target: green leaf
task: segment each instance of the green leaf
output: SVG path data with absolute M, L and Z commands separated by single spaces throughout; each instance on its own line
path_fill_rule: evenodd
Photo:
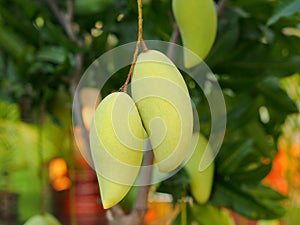
M 100 13 L 103 11 L 115 1 L 113 0 L 79 0 L 75 1 L 75 10 L 76 14 L 81 15 L 88 15 Z
M 259 182 L 268 175 L 272 168 L 272 164 L 271 163 L 267 164 L 264 164 L 260 162 L 258 158 L 255 158 L 255 162 L 251 163 L 253 164 L 248 164 L 248 167 L 242 168 L 240 168 L 230 175 L 229 179 L 236 182 L 243 182 L 249 184 L 251 184 Z
M 281 87 L 280 81 L 278 78 L 274 77 L 267 77 L 259 83 L 257 84 L 257 88 L 261 91 L 267 100 L 267 103 L 271 103 L 272 107 L 279 109 L 283 112 L 292 113 L 297 113 L 298 111 L 297 105 L 295 103 Z M 276 93 L 276 95 L 273 94 Z M 300 65 L 299 63 L 298 66 Z
M 5 102 L 1 101 L 0 102 L 0 120 L 18 121 L 19 121 L 21 117 L 20 112 L 18 105 Z
M 267 220 L 272 219 L 276 219 L 282 217 L 286 212 L 280 201 L 274 200 L 273 191 L 266 189 L 262 190 L 260 185 L 254 185 L 248 188 L 241 188 L 242 184 L 238 183 L 220 181 L 220 180 L 215 183 L 214 191 L 211 198 L 211 202 L 216 206 L 225 207 L 229 208 L 241 215 L 254 220 L 266 219 Z M 253 193 L 259 192 L 261 193 L 257 196 Z
M 25 168 L 35 170 L 39 167 L 39 151 L 43 151 L 43 160 L 46 162 L 58 154 L 58 148 L 51 141 L 49 137 L 49 130 L 44 130 L 33 125 L 28 124 L 21 122 L 14 122 L 2 120 L 0 123 L 0 166 L 0 170 L 4 171 L 13 172 Z M 60 134 L 56 131 L 56 133 L 51 136 L 58 135 Z
M 62 46 L 66 49 L 72 51 L 79 51 L 80 49 L 75 42 L 69 39 L 63 31 L 63 29 L 50 21 L 51 20 L 47 20 L 46 22 L 45 20 L 45 24 L 41 30 L 41 32 L 40 36 L 44 41 L 49 42 L 57 46 Z
M 284 17 L 288 17 L 296 13 L 299 13 L 300 11 L 300 1 L 298 0 L 279 0 L 278 3 L 274 13 L 273 12 L 273 16 L 268 20 L 267 25 L 269 26 L 277 22 L 280 18 Z
M 37 43 L 39 41 L 38 36 L 38 32 L 36 28 L 34 27 L 33 23 L 30 18 L 27 17 L 27 15 L 24 15 L 24 6 L 31 9 L 32 11 L 32 8 L 36 8 L 37 6 L 33 7 L 34 3 L 28 1 L 26 2 L 22 1 L 24 2 L 21 7 L 17 6 L 18 13 L 11 13 L 11 12 L 8 7 L 6 8 L 0 4 L 0 13 L 1 17 L 0 18 L 0 22 L 2 19 L 4 23 L 5 22 L 6 26 L 11 28 L 13 31 L 17 31 L 18 35 L 24 37 L 22 38 L 26 39 L 27 44 L 29 42 L 33 44 Z
M 287 196 L 281 194 L 270 187 L 265 186 L 261 184 L 257 185 L 242 185 L 241 188 L 243 190 L 251 195 L 256 197 L 257 199 L 262 198 L 267 198 L 273 200 L 279 200 L 277 201 L 286 200 L 287 198 Z
M 225 11 L 221 18 L 219 22 L 217 36 L 214 44 L 206 60 L 205 60 L 209 66 L 213 66 L 221 62 L 227 61 L 228 59 L 228 52 L 235 48 L 235 45 L 238 40 L 239 32 L 238 17 L 236 13 L 231 10 L 227 10 L 229 11 Z
M 259 123 L 259 121 L 253 119 L 244 127 L 245 129 L 246 135 L 248 135 L 253 139 L 255 143 L 255 147 L 257 147 L 261 156 L 268 158 L 270 158 L 273 150 L 275 148 L 272 138 L 269 138 L 263 125 Z
M 10 54 L 14 57 L 18 59 L 22 54 L 23 51 L 25 47 L 25 44 L 23 40 L 15 33 L 2 25 L 0 25 L 0 46 Z
M 40 49 L 38 53 L 37 54 L 37 59 L 39 60 L 46 61 L 58 64 L 63 63 L 66 57 L 66 52 L 64 48 L 55 46 L 47 46 L 45 47 Z
M 227 150 L 228 152 L 228 154 L 226 154 L 226 158 L 220 159 L 219 158 L 220 163 L 218 165 L 218 171 L 220 171 L 224 176 L 229 175 L 235 171 L 238 167 L 244 158 L 248 156 L 248 155 L 251 151 L 251 148 L 253 144 L 253 141 L 250 139 L 248 139 L 244 141 L 246 142 L 240 143 L 236 143 L 236 144 L 232 146 L 232 148 Z
M 295 55 L 284 57 L 275 57 L 269 56 L 270 55 L 266 52 L 257 53 L 253 54 L 248 58 L 244 58 L 244 53 L 243 56 L 239 55 L 231 62 L 217 67 L 218 71 L 223 71 L 224 73 L 228 72 L 232 76 L 240 76 L 245 77 L 245 75 L 250 76 L 260 76 L 260 78 L 267 75 L 282 77 L 291 75 L 296 72 L 300 72 L 300 67 L 299 69 L 300 61 L 300 57 Z M 253 46 L 248 46 L 248 48 L 255 47 Z

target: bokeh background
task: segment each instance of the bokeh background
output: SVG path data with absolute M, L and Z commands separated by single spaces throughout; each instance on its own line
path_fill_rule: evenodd
M 0 0 L 0 225 L 20 225 L 33 215 L 45 212 L 53 213 L 63 225 L 80 225 L 107 224 L 106 213 L 102 208 L 97 180 L 94 172 L 86 162 L 78 150 L 78 145 L 82 148 L 88 148 L 89 126 L 94 109 L 88 100 L 90 96 L 105 96 L 121 87 L 127 76 L 128 68 L 124 68 L 111 78 L 101 91 L 90 86 L 81 90 L 79 97 L 80 123 L 72 124 L 72 106 L 75 90 L 82 75 L 91 63 L 105 52 L 125 43 L 137 40 L 137 3 L 133 0 Z M 193 205 L 190 200 L 189 177 L 182 171 L 151 190 L 149 201 L 149 210 L 145 218 L 146 224 L 197 224 L 201 225 L 256 224 L 275 224 L 298 225 L 300 220 L 300 74 L 300 5 L 298 0 L 222 0 L 214 2 L 219 11 L 217 39 L 209 55 L 205 61 L 217 77 L 225 98 L 227 110 L 227 129 L 224 143 L 216 160 L 216 165 L 213 192 L 207 206 Z M 144 26 L 144 39 L 170 41 L 181 44 L 181 40 L 172 15 L 170 0 L 143 0 Z M 190 92 L 199 113 L 202 134 L 208 137 L 210 130 L 210 114 L 207 102 L 200 88 L 190 78 L 185 77 Z M 122 205 L 128 212 L 135 195 Z M 74 133 L 81 139 L 78 144 L 74 139 Z M 226 7 L 218 8 L 222 3 Z

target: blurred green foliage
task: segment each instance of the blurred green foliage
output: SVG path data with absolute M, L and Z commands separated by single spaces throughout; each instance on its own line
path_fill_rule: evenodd
M 281 85 L 281 79 L 300 72 L 300 6 L 298 0 L 250 0 L 231 0 L 219 19 L 218 34 L 212 50 L 206 61 L 217 77 L 223 91 L 227 108 L 227 132 L 220 152 L 217 157 L 214 188 L 210 201 L 215 207 L 226 207 L 246 217 L 253 219 L 271 219 L 283 216 L 285 212 L 281 202 L 286 198 L 271 189 L 262 185 L 261 181 L 272 169 L 272 161 L 276 153 L 276 143 L 281 131 L 281 126 L 288 115 L 300 111 Z M 46 0 L 0 0 L 0 100 L 17 104 L 21 110 L 19 118 L 31 123 L 36 122 L 35 112 L 43 106 L 48 117 L 45 130 L 55 149 L 59 148 L 63 149 L 59 135 L 51 138 L 51 133 L 66 134 L 71 123 L 71 96 L 69 92 L 78 54 L 83 54 L 83 63 L 82 72 L 98 57 L 111 48 L 136 40 L 137 36 L 137 15 L 136 2 L 132 0 L 75 0 L 74 20 L 71 25 L 77 37 L 77 40 L 71 38 L 66 32 Z M 144 15 L 144 39 L 170 40 L 173 30 L 173 23 L 170 0 L 145 0 L 143 9 Z M 210 112 L 203 93 L 198 87 L 190 89 L 201 119 L 201 132 L 208 137 L 210 126 Z M 186 174 L 179 173 L 180 178 L 166 181 L 161 184 L 161 189 L 172 193 L 174 190 L 175 201 L 181 197 L 180 192 L 190 194 Z M 111 80 L 102 93 L 108 93 L 114 89 L 119 89 L 126 76 L 126 71 L 123 76 Z M 61 0 L 56 3 L 61 12 L 67 13 L 71 1 Z M 218 213 L 213 210 L 207 207 L 208 212 Z M 11 116 L 15 110 L 11 110 L 7 115 Z M 2 120 L 14 120 L 4 116 Z M 62 151 L 56 155 L 68 155 Z M 1 116 L 6 114 L 1 110 Z M 70 143 L 64 144 L 70 147 Z M 18 125 L 18 129 L 23 127 Z M 34 128 L 29 128 L 34 132 Z

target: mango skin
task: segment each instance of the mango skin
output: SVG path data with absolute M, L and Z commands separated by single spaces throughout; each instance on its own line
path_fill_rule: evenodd
M 175 19 L 179 28 L 184 48 L 187 48 L 193 52 L 203 60 L 206 58 L 214 42 L 216 36 L 217 28 L 217 15 L 213 0 L 173 0 L 172 4 L 172 8 Z M 190 68 L 202 62 L 189 51 L 184 51 L 184 64 L 186 68 Z
M 53 215 L 46 213 L 44 215 L 38 214 L 40 215 L 35 215 L 28 219 L 24 224 L 25 225 L 61 225 L 61 224 Z
M 134 183 L 139 171 L 142 162 L 144 147 L 145 130 L 144 129 L 136 107 L 130 96 L 122 92 L 110 94 L 103 99 L 97 108 L 92 122 L 90 134 L 90 142 L 91 152 L 97 174 L 98 181 L 100 188 L 101 198 L 103 206 L 106 209 L 112 207 L 123 199 Z
M 179 166 L 185 158 L 188 151 L 192 135 L 193 123 L 193 115 L 191 102 L 188 90 L 184 80 L 179 71 L 169 58 L 161 52 L 154 50 L 150 50 L 141 53 L 138 57 L 132 76 L 131 85 L 132 96 L 135 101 L 146 131 L 151 143 L 153 149 L 156 162 L 158 167 L 161 172 L 170 172 Z
M 192 138 L 192 142 L 191 146 L 196 146 L 194 152 L 184 168 L 190 176 L 191 181 L 190 186 L 192 194 L 196 201 L 200 204 L 205 204 L 209 199 L 211 192 L 213 184 L 214 170 L 214 162 L 208 167 L 203 171 L 199 172 L 199 165 L 205 151 L 206 147 L 208 143 L 205 137 L 199 133 L 195 133 Z M 210 148 L 208 150 L 212 151 Z

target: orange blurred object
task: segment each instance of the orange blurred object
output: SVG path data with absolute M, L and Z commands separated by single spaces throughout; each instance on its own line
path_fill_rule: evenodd
M 52 160 L 51 160 L 49 164 L 49 176 L 51 181 L 53 181 L 57 178 L 63 176 L 67 174 L 67 165 L 65 160 L 61 158 L 56 158 Z
M 69 189 L 71 185 L 71 181 L 68 177 L 64 176 L 62 177 L 56 178 L 52 183 L 53 188 L 57 191 L 61 191 Z
M 49 176 L 51 183 L 53 187 L 56 191 L 60 191 L 69 189 L 71 185 L 71 181 L 67 175 L 68 173 L 67 164 L 65 160 L 61 158 L 56 158 L 52 160 L 51 160 L 49 164 Z
M 275 189 L 280 193 L 286 195 L 288 194 L 288 182 L 286 178 L 286 174 L 288 169 L 288 156 L 286 150 L 286 145 L 285 143 L 282 139 L 279 143 L 279 149 L 277 154 L 273 162 L 273 166 L 271 171 L 267 176 L 264 181 L 267 185 L 269 185 Z
M 174 208 L 172 202 L 172 196 L 168 194 L 160 193 L 153 193 L 149 199 L 148 204 L 148 209 L 147 213 L 145 217 L 145 224 L 148 225 L 167 225 L 171 224 L 172 221 L 175 216 L 174 215 Z

